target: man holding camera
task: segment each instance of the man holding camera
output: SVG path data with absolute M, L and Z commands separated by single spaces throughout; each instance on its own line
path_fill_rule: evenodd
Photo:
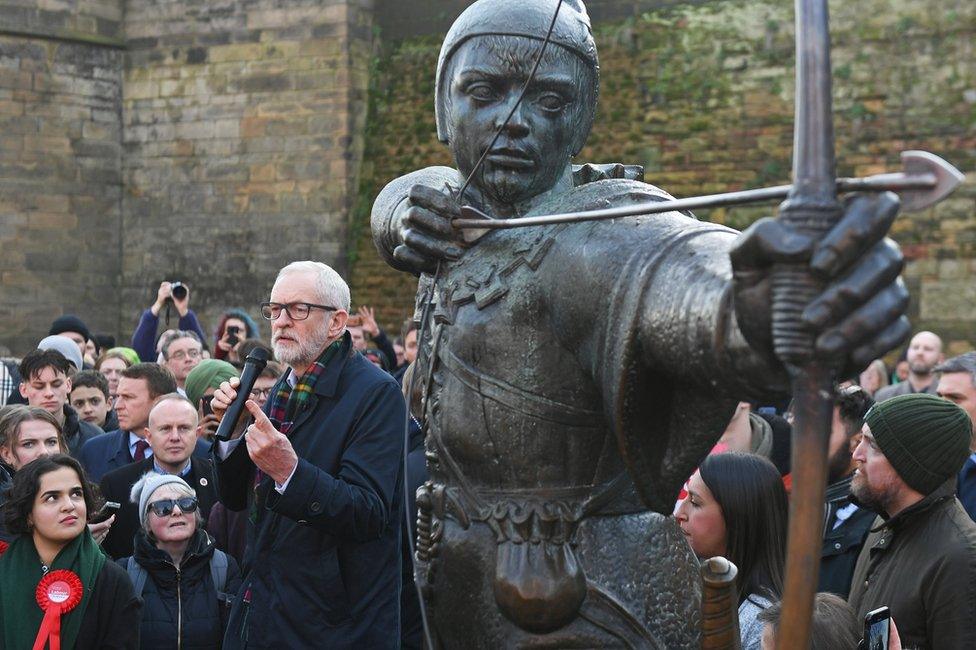
M 179 318 L 177 329 L 185 331 L 193 331 L 198 335 L 200 341 L 206 341 L 205 335 L 195 314 L 189 307 L 189 288 L 181 282 L 171 282 L 165 281 L 160 284 L 155 302 L 148 308 L 144 310 L 132 337 L 132 348 L 137 351 L 141 360 L 145 362 L 157 362 L 157 355 L 155 347 L 156 333 L 159 323 L 159 313 L 165 307 L 169 308 L 169 302 L 176 308 Z

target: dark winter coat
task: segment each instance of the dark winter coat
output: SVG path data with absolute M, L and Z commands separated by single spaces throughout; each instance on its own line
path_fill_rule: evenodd
M 972 648 L 976 637 L 976 526 L 954 495 L 955 481 L 955 476 L 933 493 L 874 528 L 865 543 L 855 569 L 849 601 L 861 621 L 869 611 L 887 605 L 897 625 L 903 647 L 921 650 L 960 650 Z
M 149 573 L 141 594 L 143 602 L 140 630 L 142 650 L 171 650 L 178 647 L 184 650 L 216 649 L 221 647 L 229 606 L 226 597 L 220 598 L 213 581 L 210 566 L 214 551 L 212 542 L 203 530 L 198 528 L 178 569 L 174 566 L 168 554 L 160 550 L 141 531 L 136 537 L 134 559 Z M 236 560 L 228 556 L 227 580 L 223 594 L 235 593 L 242 582 Z M 124 558 L 118 562 L 124 571 L 130 558 Z
M 849 593 L 852 577 L 857 560 L 865 540 L 876 517 L 875 513 L 861 506 L 835 528 L 834 525 L 837 511 L 851 505 L 850 485 L 852 477 L 848 477 L 827 487 L 826 498 L 825 524 L 820 567 L 818 591 L 834 593 L 846 599 Z
M 126 557 L 133 554 L 133 537 L 141 527 L 140 516 L 137 504 L 132 503 L 130 499 L 131 488 L 145 473 L 153 470 L 155 461 L 151 457 L 139 462 L 130 464 L 107 473 L 102 478 L 100 482 L 101 493 L 106 500 L 121 503 L 121 508 L 116 514 L 116 518 L 102 544 L 103 551 L 112 558 Z M 216 488 L 211 461 L 190 456 L 191 469 L 183 478 L 196 493 L 201 515 L 205 522 L 209 516 L 210 509 L 217 500 Z
M 400 641 L 399 617 L 401 582 L 402 463 L 405 402 L 394 379 L 352 350 L 348 333 L 339 351 L 318 380 L 308 408 L 299 415 L 288 437 L 300 461 L 283 495 L 275 491 L 273 479 L 265 477 L 257 487 L 259 505 L 248 531 L 248 552 L 242 589 L 232 611 L 224 647 L 271 648 L 396 648 Z M 243 442 L 216 465 L 220 500 L 232 511 L 249 507 L 255 492 L 255 467 Z
M 129 431 L 116 430 L 96 436 L 85 443 L 76 457 L 83 466 L 90 481 L 99 482 L 106 473 L 134 462 L 129 447 Z M 209 459 L 210 444 L 202 440 L 198 440 L 193 453 L 194 458 Z
M 75 650 L 91 649 L 108 650 L 135 650 L 140 648 L 139 627 L 133 623 L 140 617 L 141 600 L 134 594 L 131 582 L 125 572 L 107 558 L 93 586 L 92 600 L 88 605 L 81 623 L 75 645 Z
M 63 435 L 68 448 L 69 454 L 77 458 L 81 448 L 87 441 L 105 432 L 97 426 L 80 419 L 75 409 L 68 405 L 63 406 L 64 418 Z

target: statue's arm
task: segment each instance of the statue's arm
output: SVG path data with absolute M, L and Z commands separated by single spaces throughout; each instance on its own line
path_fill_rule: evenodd
M 459 173 L 450 167 L 434 166 L 415 171 L 395 179 L 386 185 L 381 191 L 374 202 L 371 214 L 371 229 L 375 246 L 379 254 L 389 265 L 398 270 L 415 273 L 419 270 L 417 266 L 395 256 L 394 251 L 404 244 L 403 234 L 406 229 L 403 220 L 411 204 L 410 193 L 415 186 L 423 186 L 439 191 L 445 191 L 448 187 L 459 187 Z
M 718 225 L 700 222 L 676 212 L 647 217 L 623 219 L 593 224 L 571 235 L 569 230 L 560 236 L 561 244 L 554 262 L 557 267 L 553 329 L 569 337 L 564 344 L 579 351 L 582 362 L 597 378 L 615 370 L 608 363 L 636 364 L 672 381 L 743 398 L 787 391 L 788 377 L 770 350 L 751 346 L 742 333 L 734 308 L 729 250 L 739 233 Z
M 638 331 L 647 362 L 692 385 L 717 385 L 721 392 L 734 394 L 742 399 L 785 394 L 789 389 L 789 377 L 766 341 L 748 341 L 743 333 L 735 305 L 729 252 L 738 235 L 734 230 L 690 220 L 682 233 L 669 236 L 644 293 Z M 686 220 L 677 214 L 673 219 Z

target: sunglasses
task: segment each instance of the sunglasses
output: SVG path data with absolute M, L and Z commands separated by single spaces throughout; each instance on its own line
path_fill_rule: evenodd
M 174 510 L 174 506 L 178 506 L 182 513 L 191 513 L 197 510 L 198 504 L 197 498 L 193 497 L 183 497 L 178 499 L 164 499 L 151 502 L 148 507 L 155 514 L 160 517 L 165 517 L 171 515 Z

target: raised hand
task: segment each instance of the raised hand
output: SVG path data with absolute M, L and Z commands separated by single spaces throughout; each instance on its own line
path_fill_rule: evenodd
M 171 298 L 172 295 L 171 290 L 171 282 L 165 281 L 160 283 L 160 285 L 157 291 L 157 296 L 155 302 L 150 308 L 153 315 L 158 315 L 159 312 L 164 305 L 167 299 Z
M 361 324 L 365 332 L 369 333 L 371 337 L 375 337 L 379 335 L 380 329 L 375 319 L 375 310 L 365 306 L 361 306 L 357 313 L 361 319 Z
M 254 422 L 246 430 L 245 441 L 248 452 L 255 465 L 279 484 L 283 484 L 291 475 L 298 462 L 298 458 L 290 442 L 286 436 L 277 430 L 255 401 L 249 399 L 245 402 L 245 406 L 254 418 Z

